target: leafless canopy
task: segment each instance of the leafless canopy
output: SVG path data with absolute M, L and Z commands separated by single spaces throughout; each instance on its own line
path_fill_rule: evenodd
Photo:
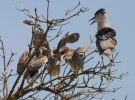
M 100 100 L 104 97 L 104 93 L 113 92 L 114 92 L 121 88 L 122 87 L 112 88 L 109 87 L 113 81 L 113 80 L 117 79 L 121 79 L 127 75 L 129 73 L 123 73 L 119 76 L 115 76 L 116 71 L 118 70 L 112 70 L 112 64 L 108 63 L 106 70 L 102 67 L 100 62 L 96 62 L 98 63 L 93 66 L 90 65 L 91 60 L 93 59 L 92 54 L 98 52 L 95 50 L 91 51 L 92 49 L 84 51 L 81 45 L 80 46 L 76 51 L 77 53 L 83 51 L 83 53 L 82 54 L 85 66 L 88 66 L 82 71 L 77 73 L 73 70 L 71 66 L 66 63 L 65 62 L 62 58 L 60 59 L 55 59 L 55 55 L 53 55 L 50 43 L 51 42 L 62 34 L 62 27 L 68 25 L 71 18 L 79 16 L 89 10 L 87 7 L 79 7 L 81 6 L 80 2 L 73 8 L 68 10 L 62 18 L 58 19 L 49 19 L 49 6 L 50 2 L 51 1 L 47 0 L 47 12 L 46 17 L 42 15 L 41 14 L 41 18 L 37 13 L 37 8 L 35 8 L 35 12 L 33 15 L 30 10 L 25 8 L 21 2 L 21 9 L 15 8 L 18 10 L 22 12 L 31 19 L 24 19 L 23 23 L 31 26 L 32 28 L 32 34 L 30 42 L 28 46 L 29 53 L 27 59 L 25 63 L 25 65 L 22 70 L 19 74 L 13 74 L 12 69 L 9 73 L 8 71 L 8 67 L 13 60 L 12 57 L 17 53 L 11 52 L 11 56 L 6 64 L 4 45 L 1 37 L 0 41 L 2 45 L 0 49 L 1 49 L 2 53 L 0 55 L 3 59 L 4 66 L 4 70 L 0 77 L 0 83 L 1 81 L 3 87 L 0 90 L 0 92 L 3 92 L 3 96 L 0 96 L 0 100 L 27 100 L 31 99 L 36 100 L 75 100 L 73 99 L 80 100 L 86 100 L 86 99 L 90 100 L 94 99 L 95 100 L 96 98 Z M 43 66 L 41 67 L 41 71 L 36 77 L 30 84 L 24 84 L 26 79 L 22 79 L 23 74 L 26 69 L 28 69 L 29 64 L 34 57 L 39 57 L 40 55 L 45 56 L 48 58 L 48 62 Z M 52 56 L 53 58 L 56 62 L 59 61 L 60 71 L 60 75 L 52 78 L 50 81 L 48 78 L 51 70 L 47 71 L 47 66 L 50 60 L 51 63 Z M 76 33 L 76 36 L 75 41 L 70 41 L 69 39 L 65 39 L 61 40 L 56 48 L 59 49 L 69 42 L 76 42 L 79 38 L 79 33 Z M 15 82 L 13 82 L 13 86 L 12 86 L 9 91 L 8 83 L 9 78 L 15 77 L 15 75 L 17 76 Z M 58 32 L 56 32 L 56 36 L 48 40 L 49 32 L 51 31 L 54 30 Z M 43 23 L 47 25 L 47 28 L 43 29 L 40 23 Z M 75 10 L 75 9 L 79 9 L 78 12 L 77 12 L 72 15 L 69 14 Z M 40 95 L 40 92 L 45 92 L 44 97 Z M 116 58 L 118 53 L 112 58 L 112 60 Z M 92 39 L 90 38 L 91 43 L 89 44 L 94 43 Z M 59 26 L 59 29 L 57 30 L 56 26 Z M 64 40 L 64 45 L 60 43 L 63 42 Z M 98 80 L 99 81 L 94 81 L 94 80 Z M 44 52 L 44 48 L 45 46 L 45 50 Z M 120 62 L 116 62 L 114 63 L 118 63 Z M 55 69 L 55 65 L 53 68 Z M 43 98 L 38 98 L 41 97 Z

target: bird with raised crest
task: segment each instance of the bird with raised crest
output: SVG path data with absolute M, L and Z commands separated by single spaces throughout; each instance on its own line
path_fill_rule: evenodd
M 117 40 L 116 35 L 116 31 L 113 29 L 112 29 L 106 13 L 106 10 L 102 8 L 97 11 L 96 12 L 93 18 L 88 21 L 94 20 L 90 25 L 94 23 L 97 23 L 98 25 L 98 29 L 96 35 L 95 34 L 96 40 L 96 44 L 99 54 L 100 55 L 101 55 L 102 62 L 103 64 L 103 68 L 107 68 L 106 67 L 104 64 L 103 58 L 103 54 L 107 56 L 112 64 L 113 62 L 114 64 L 114 60 L 109 57 L 116 49 Z

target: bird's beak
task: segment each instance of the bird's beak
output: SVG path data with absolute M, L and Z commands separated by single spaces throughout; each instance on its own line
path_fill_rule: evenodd
M 95 17 L 94 17 L 92 18 L 88 21 L 88 22 L 92 20 L 94 20 L 90 25 L 91 25 L 95 22 Z

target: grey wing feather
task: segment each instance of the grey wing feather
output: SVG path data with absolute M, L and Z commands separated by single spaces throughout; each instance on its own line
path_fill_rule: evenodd
M 99 41 L 100 40 L 96 40 L 96 45 L 99 52 L 99 54 L 103 54 L 104 50 L 109 49 L 115 49 L 115 45 L 113 40 L 111 39 L 113 38 L 108 38 L 110 39 Z
M 24 52 L 21 56 L 17 65 L 17 73 L 19 74 L 22 70 L 28 57 L 29 52 L 28 51 L 28 50 Z
M 112 42 L 114 41 L 110 38 L 109 39 L 101 41 L 100 42 L 101 48 L 104 50 L 111 48 L 115 48 L 115 46 Z
M 98 40 L 96 40 L 96 46 L 98 50 L 100 56 L 103 52 L 103 49 L 101 48 L 100 41 Z
M 89 44 L 88 46 L 80 47 L 78 47 L 75 51 L 78 53 L 82 53 L 87 52 L 90 48 Z

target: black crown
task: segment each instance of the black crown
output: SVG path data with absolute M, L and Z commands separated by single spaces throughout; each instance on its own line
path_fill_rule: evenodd
M 100 13 L 105 14 L 103 13 L 107 13 L 106 12 L 104 8 L 99 9 L 98 11 L 96 11 L 95 15 L 99 14 Z

